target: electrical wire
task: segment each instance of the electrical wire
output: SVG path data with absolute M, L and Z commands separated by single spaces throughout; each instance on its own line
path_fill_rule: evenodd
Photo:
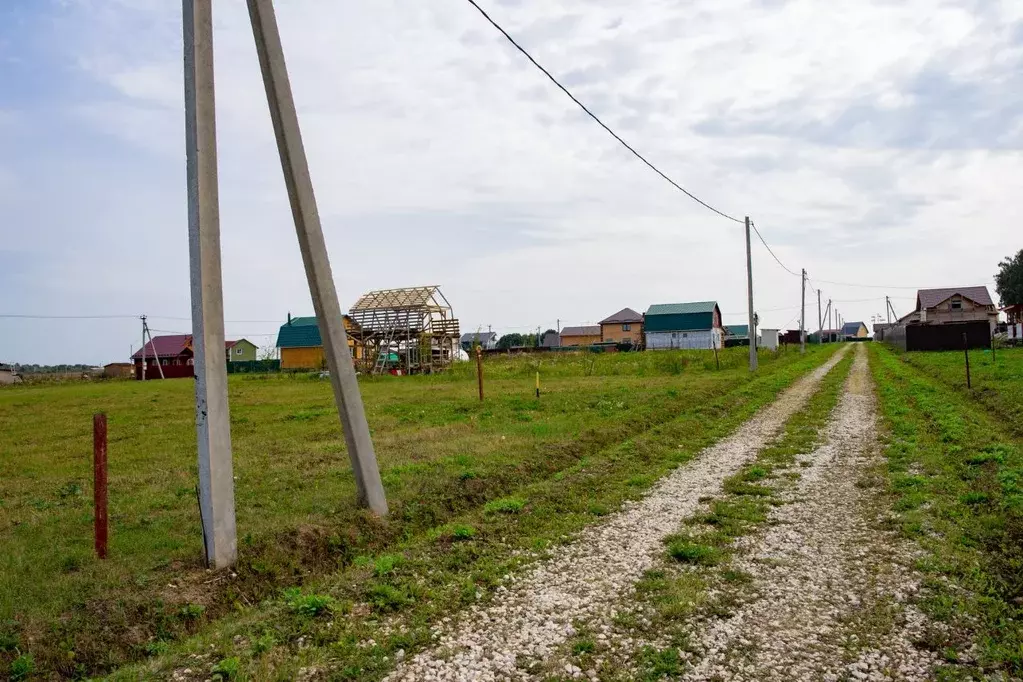
M 684 188 L 648 160 L 607 125 L 563 85 L 544 67 L 535 59 L 503 28 L 483 10 L 475 0 L 466 0 L 522 54 L 583 111 L 632 154 L 662 178 L 691 199 L 720 216 L 738 223 L 743 223 L 744 220 L 736 218 L 712 206 Z

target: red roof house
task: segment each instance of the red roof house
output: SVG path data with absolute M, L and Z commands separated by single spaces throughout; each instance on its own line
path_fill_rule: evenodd
M 185 378 L 194 376 L 193 363 L 194 363 L 193 336 L 189 334 L 154 336 L 148 343 L 133 354 L 132 359 L 135 366 L 135 379 L 142 379 L 142 360 L 144 352 L 146 364 L 145 376 L 147 380 L 161 378 L 161 367 L 165 378 Z M 239 341 L 225 341 L 225 349 L 229 350 Z

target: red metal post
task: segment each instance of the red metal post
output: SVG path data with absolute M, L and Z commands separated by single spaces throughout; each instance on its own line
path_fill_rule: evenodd
M 107 424 L 106 415 L 102 413 L 94 414 L 93 422 L 94 438 L 94 464 L 95 550 L 99 558 L 104 560 L 107 556 L 108 534 L 108 514 L 107 510 L 108 502 L 107 475 Z

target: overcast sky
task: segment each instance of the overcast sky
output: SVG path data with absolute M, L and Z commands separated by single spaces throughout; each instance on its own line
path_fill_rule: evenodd
M 751 216 L 783 262 L 820 280 L 882 284 L 893 288 L 871 289 L 816 283 L 850 321 L 882 313 L 887 292 L 900 315 L 913 307 L 914 286 L 992 285 L 998 261 L 1023 247 L 1023 2 L 1003 1 L 779 0 L 479 0 L 483 7 L 604 120 L 682 186 L 730 214 Z M 465 0 L 278 0 L 276 9 L 342 308 L 370 289 L 439 283 L 466 331 L 490 325 L 499 333 L 595 322 L 626 306 L 643 311 L 652 303 L 717 299 L 728 323 L 745 322 L 745 278 L 743 229 L 692 202 L 632 157 L 529 64 Z M 0 12 L 0 314 L 149 316 L 153 332 L 190 330 L 180 3 L 173 0 L 2 0 Z M 313 314 L 243 1 L 218 0 L 214 9 L 224 287 L 228 336 L 267 344 L 287 314 Z M 0 318 L 0 362 L 105 362 L 125 360 L 141 337 L 136 319 L 50 320 Z M 801 283 L 754 243 L 755 303 L 767 327 L 795 326 Z M 816 300 L 808 296 L 809 326 L 816 328 Z

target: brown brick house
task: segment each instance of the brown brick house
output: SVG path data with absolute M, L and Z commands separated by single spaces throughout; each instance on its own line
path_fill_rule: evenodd
M 630 308 L 625 308 L 600 321 L 601 342 L 630 343 L 635 346 L 641 345 L 643 337 L 643 315 Z
M 899 320 L 900 323 L 935 325 L 975 321 L 988 321 L 993 331 L 998 319 L 998 311 L 985 285 L 934 289 L 922 289 L 918 291 L 916 309 Z

